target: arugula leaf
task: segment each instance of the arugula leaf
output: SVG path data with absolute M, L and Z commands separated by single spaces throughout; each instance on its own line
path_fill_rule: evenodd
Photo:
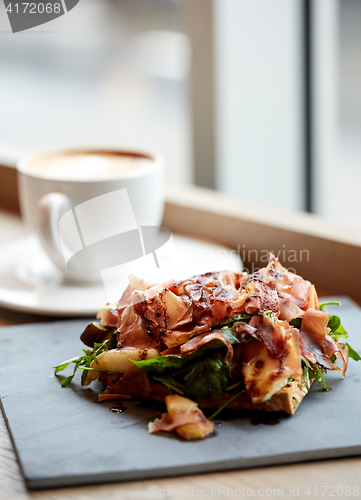
M 221 328 L 221 332 L 224 338 L 232 344 L 236 344 L 241 343 L 236 334 L 235 327 L 233 326 L 225 326 Z
M 327 325 L 331 330 L 329 334 L 334 340 L 338 340 L 340 338 L 347 338 L 348 336 L 347 332 L 345 330 L 341 324 L 341 321 L 339 317 L 335 315 L 331 315 L 329 319 L 328 325 Z M 301 328 L 302 321 L 302 317 L 301 317 L 293 319 L 294 320 L 290 321 L 290 325 L 291 325 L 299 329 Z M 328 303 L 323 304 L 326 305 L 330 303 Z M 336 303 L 340 305 L 342 304 L 340 303 Z
M 84 386 L 87 376 L 87 370 L 83 370 L 83 371 L 81 375 L 81 386 Z M 79 366 L 79 368 L 83 368 L 81 367 Z
M 89 368 L 92 361 L 97 362 L 97 357 L 103 352 L 108 350 L 107 342 L 111 339 L 107 339 L 100 343 L 94 343 L 94 349 L 83 349 L 84 355 L 78 356 L 54 366 L 54 374 L 57 375 L 61 371 L 65 370 L 71 363 L 75 364 L 73 374 L 67 377 L 61 381 L 61 385 L 65 386 L 70 384 L 79 368 Z M 84 370 L 81 377 L 81 385 L 83 386 L 85 382 L 87 372 L 88 371 Z
M 319 304 L 319 309 L 322 311 L 325 306 L 328 305 L 337 305 L 342 306 L 342 303 L 338 301 L 328 301 L 330 302 L 326 302 Z
M 138 361 L 131 360 L 136 366 L 146 372 L 153 381 L 159 382 L 168 387 L 186 396 L 197 399 L 205 397 L 216 398 L 220 398 L 223 390 L 227 386 L 229 369 L 227 364 L 221 359 L 214 355 L 211 350 L 203 351 L 199 350 L 189 356 L 173 355 L 168 355 L 148 360 Z
M 74 374 L 70 376 L 69 376 L 62 380 L 61 381 L 61 386 L 65 386 L 70 384 L 74 376 Z
M 113 349 L 116 349 L 118 344 L 118 340 L 117 331 L 115 330 L 112 334 L 111 343 L 111 347 L 109 348 Z
M 61 371 L 62 371 L 68 367 L 70 363 L 64 363 L 66 364 L 62 364 L 62 365 L 55 368 L 54 374 L 56 374 Z
M 139 368 L 148 373 L 154 373 L 175 372 L 179 370 L 184 366 L 192 363 L 199 358 L 204 358 L 209 356 L 209 350 L 211 353 L 211 349 L 202 349 L 202 348 L 189 355 L 185 356 L 178 354 L 173 354 L 162 356 L 155 358 L 138 361 L 134 360 L 129 360 Z M 218 345 L 226 346 L 222 341 L 218 341 Z M 209 342 L 206 347 L 210 346 L 213 342 Z
M 332 332 L 334 332 L 341 326 L 341 322 L 339 317 L 335 315 L 331 315 L 327 326 L 331 329 Z
M 349 336 L 345 329 L 344 329 L 342 325 L 339 317 L 335 315 L 331 315 L 327 326 L 332 330 L 329 334 L 333 339 L 337 341 L 341 338 L 348 338 Z M 361 356 L 347 343 L 341 343 L 338 345 L 346 345 L 348 348 L 349 358 L 350 358 L 356 361 L 361 361 Z M 341 302 L 327 302 L 319 305 L 321 311 L 325 305 L 333 305 L 331 304 L 342 306 Z M 333 356 L 330 358 L 332 362 L 334 361 Z
M 158 373 L 153 375 L 148 372 L 148 374 L 153 381 L 159 382 L 181 394 L 194 399 L 207 398 L 212 398 L 219 399 L 224 389 L 228 382 L 228 367 L 223 361 L 216 357 L 210 357 L 185 367 L 180 371 L 169 374 L 165 373 L 161 374 Z
M 159 374 L 172 371 L 177 371 L 186 365 L 192 364 L 200 358 L 204 359 L 217 353 L 223 353 L 227 348 L 225 344 L 222 340 L 216 338 L 189 355 L 172 354 L 150 359 L 137 361 L 135 360 L 131 360 L 132 363 L 147 373 L 157 373 Z M 223 327 L 221 331 L 224 338 L 234 344 L 239 342 L 238 338 L 230 331 L 223 333 Z
M 330 333 L 329 334 L 334 340 L 338 340 L 340 338 L 348 338 L 348 334 L 347 333 L 341 324 L 341 322 L 339 317 L 335 315 L 331 315 L 327 326 L 331 329 Z
M 296 318 L 290 321 L 289 324 L 298 329 L 302 328 L 301 327 L 302 319 L 302 317 L 297 317 L 299 318 Z
M 325 378 L 324 377 L 324 373 L 322 369 L 316 366 L 315 367 L 315 377 L 310 377 L 312 378 L 316 378 L 316 379 L 321 386 L 322 384 L 325 391 L 327 391 L 328 390 Z
M 161 374 L 166 371 L 174 371 L 179 370 L 182 366 L 188 362 L 192 361 L 196 356 L 193 356 L 201 351 L 199 350 L 194 353 L 188 356 L 183 356 L 175 354 L 162 356 L 156 358 L 138 361 L 132 360 L 130 361 L 134 364 L 139 368 L 147 373 L 157 374 Z
M 69 364 L 78 362 L 80 358 L 78 356 L 73 358 L 72 358 L 61 363 L 57 365 L 53 366 L 53 367 L 55 370 L 55 374 L 60 371 L 64 370 Z
M 231 326 L 236 322 L 243 322 L 247 323 L 251 320 L 252 316 L 248 314 L 244 313 L 239 313 L 233 315 L 226 318 L 220 323 L 219 322 L 219 326 Z
M 276 322 L 277 319 L 273 312 L 274 311 L 264 309 L 263 311 L 266 316 L 272 320 L 272 322 Z
M 184 389 L 185 389 L 183 385 L 176 381 L 176 379 L 170 375 L 162 374 L 160 375 L 152 375 L 151 377 L 153 381 L 158 382 L 164 385 L 170 389 L 182 395 L 184 395 Z
M 306 358 L 301 357 L 303 366 L 303 372 L 305 384 L 308 392 L 310 388 L 310 380 L 316 379 L 320 385 L 322 385 L 325 391 L 327 391 L 327 385 L 324 377 L 324 373 L 322 369 L 317 366 L 316 364 L 312 363 L 305 359 Z
M 273 312 L 274 311 L 264 309 L 263 312 L 264 314 L 274 322 L 278 319 L 276 317 Z
M 348 334 L 345 330 L 341 324 L 338 329 L 334 332 L 333 333 L 334 338 L 337 334 L 337 338 L 344 337 L 344 338 L 348 338 Z
M 305 385 L 308 392 L 310 389 L 310 382 L 309 369 L 305 364 L 303 367 L 303 372 Z
M 232 391 L 236 388 L 243 384 L 243 381 L 239 381 L 235 383 L 225 388 L 224 387 L 224 391 Z
M 332 331 L 328 334 L 335 340 L 337 340 L 340 338 L 348 338 L 348 335 L 344 328 L 343 328 L 341 324 L 340 325 L 336 330 L 330 330 Z
M 229 369 L 227 364 L 222 360 L 214 356 L 198 362 L 182 370 L 178 375 L 179 377 L 183 377 L 183 381 L 186 387 L 185 394 L 197 399 L 202 398 L 213 398 L 218 399 L 222 396 L 223 389 L 227 386 L 228 382 Z
M 348 336 L 347 332 L 345 330 L 341 324 L 341 322 L 340 318 L 336 315 L 331 315 L 327 326 L 332 330 L 329 334 L 334 340 L 338 340 L 340 338 L 347 338 Z M 322 311 L 325 306 L 330 305 L 335 305 L 342 306 L 342 303 L 337 301 L 328 301 L 330 302 L 326 302 L 319 304 L 319 309 Z
M 225 326 L 221 328 L 221 332 L 225 339 L 229 341 L 232 345 L 242 343 L 248 343 L 254 340 L 253 337 L 247 334 L 241 334 L 241 340 L 237 335 L 236 329 L 236 325 L 234 322 L 233 326 Z
M 242 394 L 243 394 L 247 391 L 243 390 L 238 393 L 235 394 L 218 409 L 207 419 L 211 421 L 215 418 L 215 417 L 235 399 Z

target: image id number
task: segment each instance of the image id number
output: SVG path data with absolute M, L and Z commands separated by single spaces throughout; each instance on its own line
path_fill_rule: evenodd
M 325 497 L 355 497 L 359 496 L 359 486 L 352 486 L 354 487 L 348 486 L 345 487 L 341 486 L 336 487 L 334 486 L 324 486 L 318 487 L 316 486 L 312 488 L 310 486 L 306 489 L 305 494 L 310 496 L 310 497 L 314 496 Z
M 61 3 L 30 3 L 23 2 L 21 3 L 17 3 L 13 5 L 10 3 L 6 9 L 7 12 L 16 14 L 21 13 L 25 14 L 26 13 L 33 14 L 52 13 L 59 14 L 61 11 Z

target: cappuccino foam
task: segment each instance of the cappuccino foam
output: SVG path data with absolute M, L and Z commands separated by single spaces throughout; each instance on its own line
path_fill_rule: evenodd
M 82 181 L 108 179 L 120 177 L 124 174 L 130 172 L 142 167 L 151 165 L 152 160 L 149 158 L 138 156 L 110 154 L 94 154 L 90 153 L 72 154 L 68 154 L 45 158 L 40 158 L 28 164 L 26 170 L 30 173 L 46 178 L 57 180 L 78 180 Z

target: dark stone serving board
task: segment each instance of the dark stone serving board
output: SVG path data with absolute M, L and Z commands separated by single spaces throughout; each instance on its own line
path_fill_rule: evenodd
M 202 441 L 186 442 L 171 434 L 151 435 L 147 434 L 147 425 L 159 408 L 159 404 L 126 402 L 127 410 L 119 414 L 108 411 L 114 402 L 96 403 L 99 384 L 94 388 L 81 388 L 79 380 L 70 387 L 62 388 L 52 369 L 53 365 L 81 353 L 82 345 L 78 337 L 87 321 L 78 320 L 0 328 L 0 392 L 3 410 L 19 459 L 27 486 L 32 489 L 161 477 L 279 464 L 361 454 L 361 427 L 360 423 L 361 405 L 360 391 L 361 383 L 361 364 L 351 360 L 346 378 L 342 381 L 340 372 L 330 373 L 326 377 L 331 391 L 323 392 L 316 381 L 295 415 L 281 417 L 278 425 L 251 425 L 251 415 L 240 417 L 229 411 L 219 418 L 215 434 Z M 344 307 L 331 306 L 328 311 L 341 315 L 343 324 L 350 334 L 349 342 L 361 353 L 361 309 L 349 299 L 341 297 Z

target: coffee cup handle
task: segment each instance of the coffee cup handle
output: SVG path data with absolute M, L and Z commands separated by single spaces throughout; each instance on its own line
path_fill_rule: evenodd
M 71 202 L 69 198 L 62 193 L 56 192 L 45 194 L 38 202 L 39 224 L 41 240 L 43 244 L 55 262 L 59 262 L 59 266 L 64 266 L 64 258 L 59 229 L 59 222 L 61 218 L 67 211 L 71 209 Z

